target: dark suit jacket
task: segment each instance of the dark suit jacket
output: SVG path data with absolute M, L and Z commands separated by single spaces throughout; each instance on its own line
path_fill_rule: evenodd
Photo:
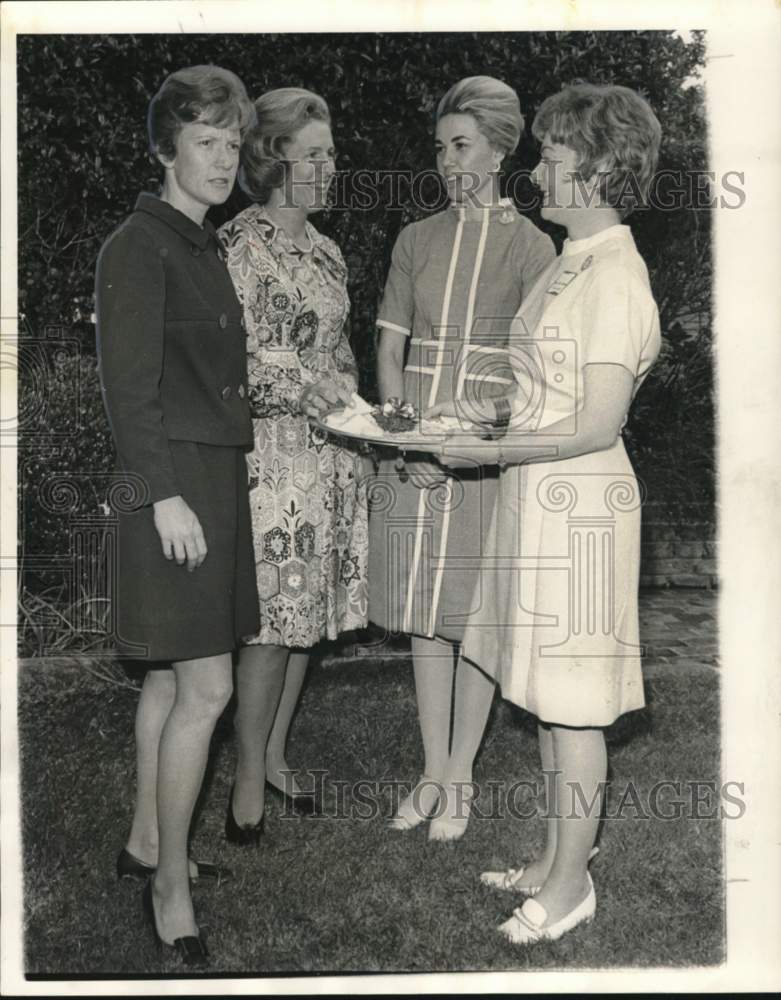
M 246 342 L 242 314 L 213 226 L 207 221 L 202 229 L 182 213 L 153 195 L 141 194 L 132 215 L 106 240 L 98 260 L 96 279 L 97 348 L 102 392 L 121 466 L 144 479 L 149 490 L 142 503 L 151 503 L 180 493 L 169 445 L 169 439 L 228 446 L 251 446 L 252 430 L 246 391 Z

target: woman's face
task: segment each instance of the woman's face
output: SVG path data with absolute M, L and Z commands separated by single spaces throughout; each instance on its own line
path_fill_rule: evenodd
M 479 129 L 473 115 L 455 113 L 443 116 L 437 124 L 435 142 L 438 171 L 446 183 L 449 198 L 453 204 L 469 203 L 491 204 L 496 198 L 495 182 L 496 174 L 502 160 L 502 154 L 494 148 Z
M 220 128 L 196 122 L 183 125 L 178 132 L 175 143 L 176 154 L 172 160 L 159 156 L 166 169 L 166 190 L 175 207 L 194 218 L 200 215 L 199 223 L 210 206 L 224 203 L 232 190 L 238 167 L 241 138 L 239 128 Z
M 542 205 L 541 214 L 544 219 L 564 225 L 574 210 L 580 212 L 598 205 L 594 180 L 584 181 L 580 179 L 577 169 L 580 156 L 575 150 L 563 144 L 554 142 L 549 134 L 545 134 L 542 142 L 540 162 L 532 173 L 532 181 L 542 192 Z
M 326 207 L 328 191 L 335 173 L 335 152 L 331 130 L 327 123 L 315 120 L 310 122 L 298 131 L 286 147 L 284 155 L 289 165 L 286 178 L 285 189 L 286 202 L 308 212 L 316 212 Z

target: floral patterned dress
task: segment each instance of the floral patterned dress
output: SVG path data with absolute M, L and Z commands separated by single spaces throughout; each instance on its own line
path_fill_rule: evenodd
M 271 220 L 262 206 L 252 205 L 218 232 L 227 253 L 227 264 L 243 309 L 248 339 L 248 390 L 253 418 L 254 448 L 248 457 L 250 501 L 261 616 L 261 631 L 247 643 L 308 647 L 323 639 L 366 625 L 368 535 L 366 489 L 359 452 L 312 427 L 297 403 L 304 387 L 326 376 L 352 393 L 357 387 L 357 369 L 345 329 L 349 308 L 344 260 L 336 244 L 307 223 L 306 232 L 312 249 L 303 252 Z

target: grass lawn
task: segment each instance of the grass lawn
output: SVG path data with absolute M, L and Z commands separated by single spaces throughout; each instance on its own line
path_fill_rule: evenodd
M 234 755 L 229 711 L 218 726 L 208 778 L 193 839 L 193 856 L 220 860 L 234 870 L 235 879 L 218 887 L 197 887 L 196 910 L 212 955 L 211 972 L 242 974 L 493 970 L 708 965 L 724 960 L 724 923 L 720 823 L 706 803 L 699 818 L 637 818 L 631 804 L 601 827 L 601 854 L 592 867 L 598 902 L 596 921 L 553 943 L 516 949 L 494 931 L 519 900 L 479 885 L 480 871 L 514 864 L 534 854 L 542 843 L 543 821 L 510 816 L 472 821 L 462 842 L 428 845 L 425 825 L 406 835 L 385 830 L 391 799 L 379 800 L 382 814 L 366 819 L 337 816 L 338 781 L 415 780 L 422 763 L 410 664 L 404 660 L 392 666 L 360 663 L 312 667 L 291 735 L 289 764 L 327 770 L 328 817 L 317 819 L 287 818 L 276 803 L 267 805 L 266 836 L 257 851 L 229 846 L 221 835 Z M 141 913 L 141 885 L 116 882 L 113 864 L 129 828 L 132 804 L 134 691 L 104 682 L 79 667 L 46 668 L 33 663 L 22 669 L 19 682 L 23 793 L 26 970 L 42 975 L 165 974 L 181 968 L 159 957 Z M 647 681 L 648 708 L 622 718 L 608 733 L 614 815 L 630 779 L 639 791 L 641 808 L 652 786 L 663 779 L 685 782 L 719 780 L 719 693 L 716 673 L 666 673 Z M 478 782 L 536 780 L 538 763 L 534 720 L 497 701 L 475 772 Z M 350 794 L 342 791 L 343 812 L 351 806 Z M 670 790 L 659 797 L 670 812 Z

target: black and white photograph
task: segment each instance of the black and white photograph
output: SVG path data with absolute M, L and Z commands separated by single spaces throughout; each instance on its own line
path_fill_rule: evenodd
M 779 505 L 778 183 L 781 13 L 773 2 L 748 2 L 734 24 L 719 3 L 572 6 L 431 3 L 302 5 L 295 11 L 264 3 L 5 3 L 3 10 L 2 570 L 2 976 L 4 993 L 476 992 L 773 990 L 781 986 L 778 621 Z

